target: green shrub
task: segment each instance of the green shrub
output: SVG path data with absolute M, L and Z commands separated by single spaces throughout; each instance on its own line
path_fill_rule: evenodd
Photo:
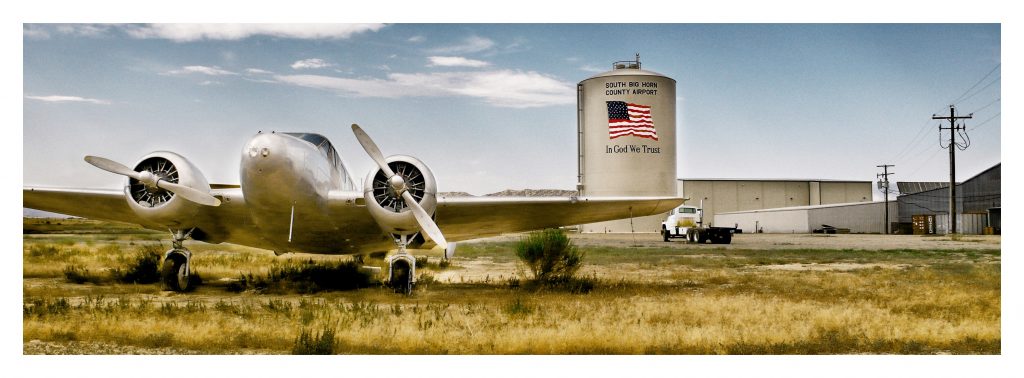
M 516 246 L 516 254 L 532 273 L 535 281 L 545 283 L 572 280 L 582 265 L 585 254 L 576 248 L 562 230 L 554 229 L 547 229 L 542 231 L 532 232 L 522 237 Z
M 335 331 L 330 328 L 326 328 L 318 334 L 314 334 L 308 330 L 302 330 L 300 334 L 296 339 L 292 350 L 292 354 L 297 355 L 327 355 L 334 354 L 335 336 Z
M 112 275 L 115 280 L 124 283 L 147 284 L 155 283 L 160 281 L 161 260 L 163 253 L 158 246 L 143 246 L 135 253 L 134 258 L 125 269 L 116 269 L 112 271 Z
M 67 265 L 63 271 L 66 280 L 71 283 L 82 284 L 86 283 L 99 284 L 107 280 L 107 278 L 97 274 L 92 273 L 87 269 L 83 267 L 75 265 Z
M 360 265 L 354 261 L 328 262 L 309 260 L 304 262 L 272 266 L 267 275 L 257 276 L 250 274 L 243 274 L 239 279 L 228 286 L 229 291 L 237 292 L 251 290 L 262 292 L 289 293 L 301 293 L 306 294 L 332 290 L 352 290 L 372 286 L 373 278 L 371 274 L 360 269 Z

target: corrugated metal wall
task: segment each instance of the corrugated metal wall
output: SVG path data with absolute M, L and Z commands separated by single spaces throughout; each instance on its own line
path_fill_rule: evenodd
M 790 208 L 758 210 L 718 214 L 714 215 L 715 225 L 720 226 L 731 226 L 736 225 L 746 232 L 755 232 L 756 227 L 760 228 L 766 233 L 810 233 L 813 229 L 828 225 L 839 228 L 847 228 L 854 233 L 884 233 L 884 202 L 843 204 L 832 206 L 809 206 Z M 890 216 L 890 222 L 897 219 L 898 204 L 892 200 L 889 204 Z
M 989 208 L 1001 207 L 1001 164 L 997 164 L 991 168 L 971 178 L 957 186 L 957 213 L 985 213 Z M 948 188 L 940 188 L 913 194 L 898 196 L 897 201 L 899 205 L 899 222 L 910 223 L 913 216 L 926 214 L 935 215 L 948 215 Z
M 988 215 L 975 213 L 961 214 L 957 213 L 957 232 L 960 234 L 966 234 L 979 235 L 983 234 L 984 228 L 988 226 Z M 946 234 L 949 226 L 948 220 L 949 218 L 947 214 L 936 215 L 936 234 Z

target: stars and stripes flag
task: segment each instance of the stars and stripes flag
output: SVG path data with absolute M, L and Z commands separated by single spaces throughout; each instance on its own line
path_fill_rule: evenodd
M 651 115 L 651 106 L 629 103 L 622 101 L 607 101 L 609 119 L 608 123 L 609 127 L 609 136 L 611 140 L 622 136 L 631 135 L 643 138 L 651 139 L 657 141 L 658 137 L 653 122 Z

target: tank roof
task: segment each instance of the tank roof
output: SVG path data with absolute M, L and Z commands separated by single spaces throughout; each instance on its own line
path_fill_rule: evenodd
M 621 68 L 619 69 L 615 69 L 592 76 L 584 81 L 592 79 L 604 77 L 619 76 L 657 76 L 666 78 L 675 81 L 675 80 L 663 74 L 647 70 L 640 69 L 634 68 Z

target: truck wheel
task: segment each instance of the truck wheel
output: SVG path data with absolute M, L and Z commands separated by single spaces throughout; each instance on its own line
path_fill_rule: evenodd
M 703 244 L 704 244 L 708 241 L 708 237 L 706 233 L 698 231 L 696 236 L 698 243 Z
M 664 242 L 668 242 L 670 241 L 669 234 L 667 229 L 663 228 L 662 231 L 663 238 Z

